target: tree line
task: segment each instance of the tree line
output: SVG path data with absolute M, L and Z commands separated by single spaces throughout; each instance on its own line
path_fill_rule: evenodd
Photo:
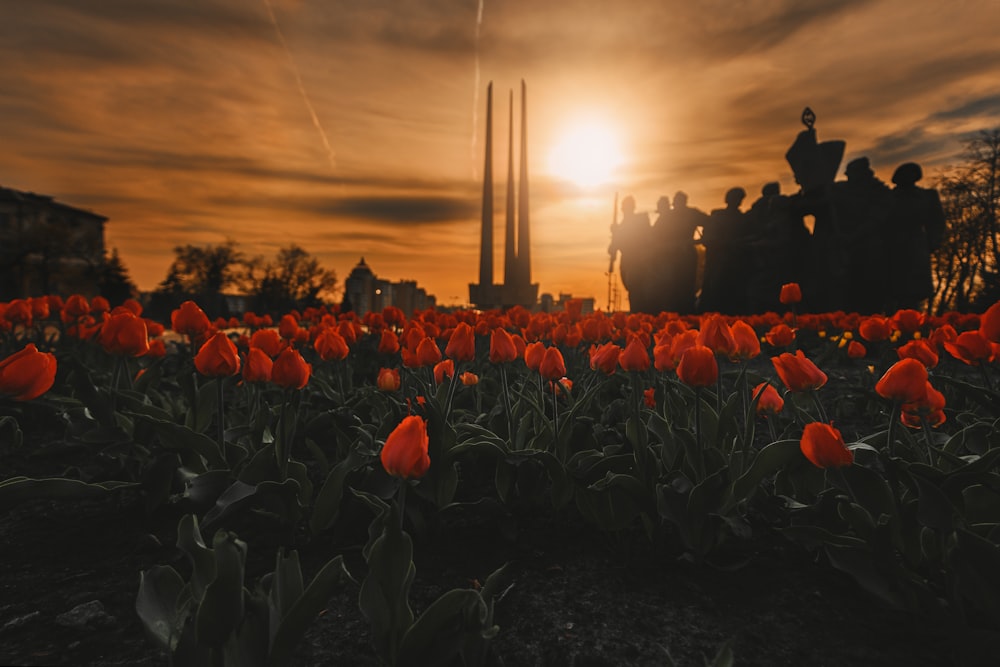
M 290 310 L 322 305 L 333 300 L 337 284 L 336 272 L 324 268 L 318 259 L 297 244 L 291 244 L 278 250 L 274 259 L 246 255 L 232 239 L 223 243 L 200 246 L 189 244 L 174 247 L 174 256 L 165 278 L 151 294 L 147 310 L 153 318 L 169 317 L 169 313 L 185 300 L 193 299 L 212 317 L 239 316 L 248 309 L 261 314 L 281 314 Z

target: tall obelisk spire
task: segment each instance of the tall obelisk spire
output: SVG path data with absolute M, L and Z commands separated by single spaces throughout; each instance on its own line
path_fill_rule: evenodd
M 487 105 L 485 143 L 485 158 L 483 176 L 482 216 L 479 285 L 484 286 L 493 285 L 493 188 L 492 165 L 492 82 L 489 82 L 487 92 Z
M 517 232 L 518 284 L 528 286 L 531 281 L 530 256 L 528 170 L 526 116 L 526 85 L 522 78 L 521 87 L 520 163 L 518 202 L 518 219 Z
M 510 90 L 509 102 L 508 165 L 506 195 L 505 253 L 504 266 L 504 284 L 515 284 L 519 278 L 518 257 L 516 242 L 515 219 L 515 191 L 513 162 L 514 158 L 513 141 L 513 92 Z

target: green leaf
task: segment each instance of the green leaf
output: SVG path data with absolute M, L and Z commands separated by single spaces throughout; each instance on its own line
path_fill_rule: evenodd
M 155 434 L 163 447 L 169 450 L 183 452 L 188 451 L 193 452 L 202 457 L 211 468 L 228 468 L 215 440 L 186 426 L 144 415 L 137 415 L 137 419 L 152 426 Z
M 80 480 L 68 478 L 42 478 L 38 479 L 19 476 L 0 481 L 0 508 L 10 507 L 25 500 L 36 499 L 76 499 L 103 496 L 118 489 L 138 487 L 139 483 L 116 481 L 111 481 L 96 483 L 87 483 Z
M 359 598 L 359 605 L 364 616 L 371 626 L 372 644 L 379 656 L 390 664 L 395 664 L 402 639 L 413 623 L 413 613 L 409 603 L 409 591 L 415 575 L 415 567 L 412 560 L 412 540 L 399 526 L 398 508 L 392 506 L 381 535 L 376 539 L 367 556 L 369 571 L 361 586 Z
M 172 653 L 176 647 L 185 620 L 178 613 L 177 603 L 185 583 L 176 570 L 168 566 L 156 565 L 140 574 L 140 583 L 135 605 L 137 613 L 149 634 L 160 647 Z
M 253 486 L 237 480 L 217 499 L 215 506 L 204 516 L 204 525 L 207 530 L 238 512 L 273 501 L 277 502 L 276 510 L 284 522 L 293 523 L 300 514 L 298 496 L 300 485 L 295 479 L 290 478 L 280 482 L 268 480 Z
M 350 474 L 365 467 L 371 459 L 353 449 L 348 452 L 347 456 L 330 471 L 323 483 L 314 501 L 312 514 L 309 523 L 312 534 L 316 535 L 330 527 L 336 520 L 339 514 L 347 479 Z
M 793 461 L 798 460 L 802 457 L 799 440 L 779 440 L 766 446 L 758 452 L 747 471 L 732 483 L 728 492 L 732 504 L 748 500 L 752 497 L 763 481 Z
M 399 652 L 398 667 L 422 667 L 430 665 L 451 665 L 468 645 L 484 639 L 490 630 L 485 624 L 488 611 L 482 596 L 476 591 L 469 589 L 451 589 L 435 600 L 411 626 L 403 637 Z
M 216 563 L 216 578 L 206 587 L 204 597 L 199 605 L 195 616 L 196 636 L 199 643 L 214 648 L 221 648 L 241 623 L 244 612 L 244 593 L 243 582 L 247 545 L 237 538 L 235 534 L 220 531 L 215 534 L 212 549 Z
M 303 593 L 304 586 L 302 574 L 297 551 L 293 550 L 285 557 L 283 549 L 279 549 L 276 559 L 276 564 L 268 597 L 269 619 L 269 642 L 273 642 L 280 623 L 288 612 Z
M 317 616 L 324 608 L 335 590 L 351 577 L 344 566 L 342 557 L 338 556 L 331 560 L 320 570 L 282 618 L 277 630 L 272 639 L 267 665 L 276 666 L 287 664 L 302 636 Z
M 196 516 L 188 514 L 181 517 L 178 524 L 177 539 L 177 547 L 187 555 L 192 564 L 191 589 L 194 603 L 200 603 L 207 587 L 216 577 L 216 561 L 211 549 L 206 546 L 203 540 Z

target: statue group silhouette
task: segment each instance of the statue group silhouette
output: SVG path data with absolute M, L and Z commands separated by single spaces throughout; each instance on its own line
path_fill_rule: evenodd
M 933 293 L 930 255 L 941 243 L 946 222 L 938 191 L 918 186 L 923 170 L 913 161 L 899 165 L 892 178 L 893 188 L 877 178 L 866 156 L 847 163 L 843 180 L 835 180 L 845 148 L 842 141 L 817 142 L 812 110 L 806 108 L 801 119 L 806 126 L 785 155 L 800 188 L 796 194 L 782 194 L 778 182 L 764 184 L 759 197 L 744 211 L 742 206 L 748 194 L 738 186 L 725 192 L 725 207 L 706 213 L 690 206 L 684 191 L 658 198 L 655 222 L 647 213 L 637 211 L 633 196 L 625 196 L 620 205 L 621 220 L 612 224 L 611 272 L 620 253 L 619 273 L 633 312 L 720 313 L 739 315 L 783 310 L 778 300 L 781 284 L 796 282 L 802 287 L 804 312 L 842 311 L 863 313 L 892 312 L 902 308 L 922 308 Z

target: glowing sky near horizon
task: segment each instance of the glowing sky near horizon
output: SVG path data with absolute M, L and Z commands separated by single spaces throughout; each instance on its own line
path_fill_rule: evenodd
M 292 241 L 307 248 L 344 279 L 361 256 L 381 278 L 416 280 L 443 303 L 464 303 L 478 274 L 479 216 L 487 81 L 493 81 L 496 207 L 503 215 L 509 90 L 518 110 L 520 80 L 527 81 L 533 277 L 545 292 L 593 296 L 605 306 L 607 249 L 615 193 L 634 195 L 640 209 L 653 210 L 658 196 L 684 189 L 702 210 L 720 207 L 725 190 L 739 184 L 755 198 L 764 182 L 779 180 L 787 193 L 795 187 L 783 155 L 799 130 L 803 106 L 816 110 L 819 138 L 846 140 L 846 161 L 865 154 L 885 181 L 902 161 L 919 161 L 929 178 L 959 160 L 964 137 L 1000 126 L 1000 11 L 994 0 L 943 3 L 917 0 L 729 0 L 536 3 L 528 0 L 202 0 L 0 1 L 0 185 L 53 196 L 61 202 L 108 215 L 107 236 L 141 289 L 152 289 L 165 277 L 174 245 L 237 241 L 246 254 L 269 256 Z M 551 158 L 578 119 L 598 119 L 621 163 L 608 173 L 574 174 Z

